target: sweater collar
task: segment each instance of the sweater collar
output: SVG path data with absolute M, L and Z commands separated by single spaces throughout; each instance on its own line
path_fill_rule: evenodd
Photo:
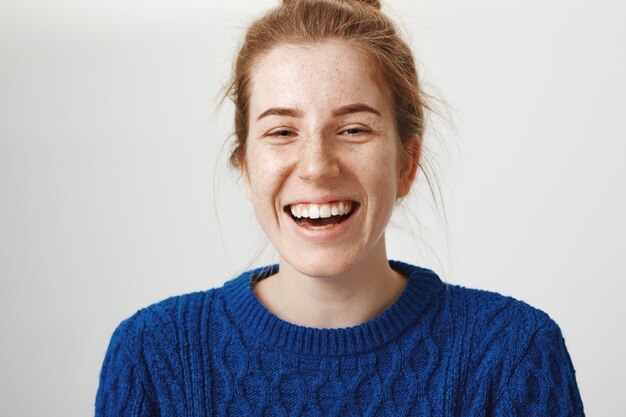
M 390 261 L 390 267 L 408 277 L 406 286 L 397 300 L 388 308 L 373 319 L 353 327 L 333 329 L 304 327 L 284 321 L 270 312 L 259 302 L 251 288 L 251 279 L 258 280 L 274 274 L 278 271 L 278 264 L 249 271 L 224 284 L 225 303 L 230 315 L 244 333 L 251 335 L 264 344 L 272 346 L 280 350 L 303 354 L 322 355 L 342 355 L 369 351 L 395 338 L 419 317 L 430 300 L 444 289 L 444 284 L 433 271 L 423 268 L 396 261 Z

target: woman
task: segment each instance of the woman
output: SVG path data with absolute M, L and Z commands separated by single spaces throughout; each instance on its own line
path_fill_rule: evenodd
M 445 284 L 430 270 L 386 259 L 384 232 L 396 202 L 408 193 L 420 163 L 425 108 L 412 54 L 376 1 L 289 0 L 251 25 L 238 57 L 230 92 L 236 105 L 236 147 L 230 159 L 242 175 L 244 188 L 262 227 L 281 257 L 279 265 L 250 271 L 216 289 L 172 298 L 144 309 L 122 323 L 114 333 L 102 369 L 96 405 L 96 416 L 239 416 L 243 415 L 314 416 L 584 416 L 572 365 L 558 326 L 544 313 L 510 297 Z

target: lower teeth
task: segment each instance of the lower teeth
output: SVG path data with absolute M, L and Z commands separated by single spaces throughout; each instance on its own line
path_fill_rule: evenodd
M 313 222 L 309 220 L 310 221 L 303 221 L 299 222 L 300 225 L 311 228 L 324 228 L 333 226 L 339 223 L 340 222 L 327 223 L 323 223 Z
M 303 218 L 295 218 L 295 221 L 301 226 L 314 229 L 322 229 L 331 227 L 340 223 L 348 216 L 340 216 L 342 217 L 326 218 L 315 219 Z

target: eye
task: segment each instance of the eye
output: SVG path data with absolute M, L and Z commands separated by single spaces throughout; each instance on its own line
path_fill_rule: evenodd
M 291 137 L 296 135 L 296 133 L 290 130 L 286 129 L 276 129 L 278 130 L 274 130 L 267 133 L 267 136 L 280 137 Z
M 350 127 L 341 131 L 340 134 L 348 136 L 354 136 L 363 135 L 371 133 L 371 130 L 364 127 Z
M 345 130 L 344 133 L 350 135 L 355 135 L 364 132 L 364 130 L 359 128 L 351 128 Z

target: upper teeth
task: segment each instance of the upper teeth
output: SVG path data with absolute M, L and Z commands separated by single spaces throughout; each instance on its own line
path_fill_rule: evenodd
M 295 204 L 290 206 L 290 209 L 293 216 L 297 218 L 302 218 L 302 217 L 314 219 L 321 218 L 328 218 L 332 216 L 343 215 L 350 213 L 352 210 L 352 201 L 342 201 L 326 204 Z

